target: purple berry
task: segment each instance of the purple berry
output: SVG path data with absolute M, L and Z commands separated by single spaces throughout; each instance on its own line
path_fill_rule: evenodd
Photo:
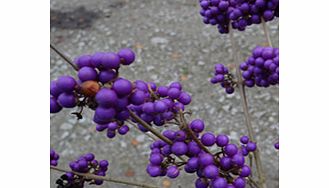
M 179 156 L 183 155 L 187 153 L 188 149 L 187 145 L 183 142 L 175 142 L 171 147 L 172 153 L 173 153 L 178 156 Z
M 57 101 L 62 107 L 68 108 L 72 108 L 76 106 L 77 99 L 75 97 L 73 93 L 63 93 L 59 95 Z
M 125 49 L 121 49 L 118 53 L 118 56 L 124 61 L 121 61 L 121 64 L 125 65 L 129 65 L 134 62 L 135 59 L 135 55 L 133 51 L 129 48 L 123 48 Z
M 74 78 L 70 76 L 62 76 L 58 78 L 56 82 L 56 86 L 63 92 L 72 92 L 75 88 L 77 84 Z
M 204 134 L 203 134 L 201 138 L 202 145 L 203 144 L 206 146 L 210 146 L 214 145 L 215 141 L 216 143 L 216 138 L 212 133 L 208 132 Z
M 121 96 L 125 96 L 131 93 L 132 89 L 132 85 L 130 81 L 125 79 L 119 79 L 115 81 L 112 88 L 117 94 L 117 95 Z
M 103 107 L 109 107 L 114 106 L 117 102 L 118 98 L 117 93 L 112 90 L 107 88 L 103 88 L 96 94 L 95 99 L 98 104 Z
M 102 64 L 103 68 L 108 69 L 116 69 L 120 67 L 120 62 L 121 62 L 120 58 L 117 54 L 110 52 L 108 53 L 106 53 L 102 56 L 101 61 L 101 66 Z
M 249 137 L 247 136 L 243 136 L 240 138 L 240 142 L 243 144 L 247 144 L 249 141 Z
M 221 134 L 223 135 L 218 135 L 216 138 L 216 143 L 219 147 L 223 147 L 227 145 L 229 142 L 229 137 L 226 135 Z
M 97 73 L 95 69 L 90 67 L 85 67 L 81 68 L 78 72 L 78 76 L 81 82 L 87 81 L 90 80 L 96 80 L 97 78 Z
M 179 176 L 179 172 L 180 172 L 178 168 L 175 166 L 170 166 L 169 168 L 168 166 L 167 175 L 169 178 L 175 178 Z
M 209 165 L 205 167 L 203 171 L 204 172 L 204 176 L 207 178 L 212 179 L 217 178 L 215 177 L 219 176 L 219 170 L 217 166 L 213 165 Z
M 203 121 L 200 119 L 196 119 L 192 121 L 189 126 L 190 126 L 190 127 L 193 132 L 200 133 L 203 131 L 205 126 Z

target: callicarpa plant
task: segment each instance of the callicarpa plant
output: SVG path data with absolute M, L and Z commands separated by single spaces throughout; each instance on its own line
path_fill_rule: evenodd
M 191 95 L 184 90 L 181 82 L 174 82 L 161 85 L 142 80 L 130 80 L 119 75 L 121 68 L 126 68 L 135 61 L 136 55 L 131 49 L 127 48 L 122 49 L 117 52 L 96 52 L 92 54 L 84 54 L 72 61 L 51 43 L 50 47 L 75 69 L 77 75 L 63 75 L 50 82 L 50 113 L 59 113 L 64 108 L 76 108 L 72 113 L 76 116 L 78 120 L 83 118 L 82 112 L 87 109 L 93 111 L 93 123 L 97 132 L 105 132 L 105 136 L 110 139 L 115 139 L 116 136 L 125 135 L 134 127 L 144 134 L 152 135 L 153 142 L 149 144 L 150 151 L 145 173 L 154 178 L 166 176 L 172 179 L 177 179 L 181 173 L 195 174 L 195 188 L 242 188 L 246 187 L 267 188 L 266 181 L 259 150 L 251 123 L 245 89 L 255 87 L 265 88 L 279 85 L 279 49 L 272 46 L 266 23 L 279 16 L 279 0 L 200 0 L 200 13 L 203 18 L 204 23 L 218 26 L 219 33 L 229 35 L 235 62 L 235 72 L 222 64 L 215 64 L 214 69 L 214 74 L 210 82 L 224 88 L 227 94 L 232 94 L 237 90 L 241 97 L 247 131 L 246 135 L 241 135 L 239 143 L 233 142 L 229 135 L 204 131 L 207 124 L 203 119 L 190 119 L 191 112 L 187 109 L 192 100 Z M 97 160 L 93 153 L 82 154 L 68 164 L 68 169 L 57 168 L 61 156 L 52 148 L 50 152 L 50 169 L 63 172 L 56 182 L 58 188 L 80 188 L 87 184 L 102 185 L 104 181 L 140 187 L 155 187 L 157 186 L 122 180 L 109 176 L 111 165 L 108 160 Z M 234 37 L 234 30 L 243 31 L 248 26 L 253 24 L 261 24 L 268 46 L 256 45 L 249 57 L 242 59 Z M 274 148 L 279 150 L 279 142 L 275 142 Z

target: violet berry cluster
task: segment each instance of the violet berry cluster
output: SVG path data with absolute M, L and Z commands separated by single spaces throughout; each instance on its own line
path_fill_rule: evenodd
M 182 85 L 178 82 L 174 82 L 167 86 L 157 86 L 154 82 L 147 83 L 141 80 L 136 80 L 134 84 L 136 88 L 135 92 L 131 95 L 130 100 L 133 105 L 130 106 L 130 109 L 140 117 L 144 121 L 152 125 L 152 123 L 158 126 L 162 126 L 167 122 L 173 119 L 180 110 L 184 111 L 186 105 L 188 105 L 191 101 L 191 97 L 188 93 L 183 90 Z M 138 127 L 143 131 L 147 131 L 143 126 L 138 124 Z
M 205 188 L 209 187 L 216 188 L 225 188 L 229 187 L 242 188 L 246 186 L 247 182 L 246 178 L 251 174 L 251 169 L 245 162 L 245 157 L 251 152 L 255 151 L 257 147 L 255 143 L 250 141 L 248 137 L 246 136 L 241 137 L 240 141 L 242 145 L 239 147 L 238 145 L 230 143 L 229 136 L 222 134 L 215 136 L 212 132 L 207 132 L 200 136 L 200 134 L 204 129 L 204 123 L 201 119 L 196 119 L 189 124 L 189 128 L 195 136 L 207 150 L 205 150 L 191 137 L 190 132 L 186 131 L 185 129 L 176 131 L 170 130 L 163 131 L 164 136 L 173 141 L 172 145 L 160 140 L 155 141 L 151 146 L 151 153 L 149 159 L 149 164 L 146 170 L 151 177 L 166 176 L 170 178 L 177 178 L 183 168 L 186 173 L 195 173 L 198 177 L 195 182 L 195 188 Z M 210 152 L 208 147 L 214 148 L 215 144 L 217 146 L 216 152 Z M 187 161 L 182 161 L 175 156 L 187 158 Z
M 223 88 L 225 88 L 226 93 L 231 94 L 234 92 L 234 87 L 236 87 L 236 81 L 235 81 L 233 76 L 229 71 L 227 67 L 226 67 L 222 64 L 216 64 L 214 69 L 215 69 L 214 73 L 214 77 L 212 77 L 210 81 L 213 85 L 214 84 L 220 83 Z
M 60 158 L 59 154 L 57 153 L 56 152 L 54 149 L 51 149 L 50 152 L 50 165 L 53 166 L 57 166 L 59 158 Z
M 275 85 L 279 84 L 279 48 L 265 47 L 257 46 L 253 51 L 251 56 L 244 62 L 240 64 L 240 68 L 243 72 L 242 71 L 242 76 L 244 80 L 244 84 L 248 87 L 252 87 L 256 85 L 259 87 L 268 87 L 271 85 Z
M 229 24 L 232 23 L 232 28 L 240 31 L 244 31 L 247 26 L 254 24 L 260 24 L 262 17 L 265 22 L 273 20 L 275 17 L 279 17 L 279 0 L 199 0 L 201 8 L 200 13 L 203 18 L 203 22 L 206 24 L 217 25 L 218 30 L 221 34 L 229 32 Z
M 125 48 L 127 49 L 121 49 L 118 53 L 108 52 L 109 53 L 100 52 L 90 55 L 83 55 L 74 60 L 79 69 L 77 74 L 78 80 L 76 80 L 70 76 L 61 76 L 56 80 L 51 82 L 51 86 L 50 91 L 51 95 L 50 104 L 50 113 L 58 113 L 63 107 L 70 108 L 77 106 L 81 109 L 74 113 L 80 120 L 83 107 L 87 106 L 95 111 L 93 121 L 98 124 L 96 130 L 102 131 L 110 127 L 107 132 L 108 138 L 114 138 L 116 129 L 121 134 L 126 134 L 130 128 L 126 125 L 124 125 L 124 121 L 129 118 L 129 113 L 127 107 L 130 104 L 129 99 L 129 95 L 133 93 L 133 84 L 128 80 L 118 77 L 118 72 L 121 65 L 130 65 L 135 60 L 135 54 L 131 49 Z M 117 126 L 113 126 L 114 122 Z
M 69 165 L 72 171 L 82 173 L 86 173 L 93 174 L 99 176 L 105 176 L 108 169 L 109 164 L 107 160 L 96 160 L 94 154 L 92 153 L 88 153 L 86 154 L 81 156 L 76 160 L 69 163 Z M 71 172 L 66 172 L 65 174 L 61 176 L 61 178 L 57 180 L 58 188 L 66 188 L 71 187 L 82 188 L 84 187 L 84 183 L 87 182 L 90 184 L 100 185 L 103 184 L 103 180 L 97 179 L 91 179 L 81 176 L 75 174 Z

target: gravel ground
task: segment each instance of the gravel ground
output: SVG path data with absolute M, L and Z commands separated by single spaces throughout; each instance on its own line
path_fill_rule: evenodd
M 239 136 L 246 133 L 239 94 L 228 95 L 218 86 L 214 86 L 208 82 L 212 74 L 214 64 L 221 63 L 232 65 L 231 45 L 227 35 L 219 35 L 215 27 L 204 25 L 198 13 L 199 9 L 197 0 L 108 0 L 104 1 L 98 0 L 51 0 L 51 41 L 72 58 L 82 54 L 92 53 L 96 51 L 117 51 L 121 48 L 130 47 L 136 52 L 137 59 L 131 66 L 120 69 L 121 75 L 132 80 L 138 79 L 155 82 L 159 84 L 167 84 L 173 81 L 182 81 L 184 88 L 193 96 L 193 101 L 188 108 L 193 111 L 192 118 L 201 118 L 205 120 L 207 130 L 217 133 L 228 133 L 234 142 L 238 142 Z M 110 176 L 133 181 L 155 184 L 161 187 L 192 187 L 196 176 L 183 173 L 177 180 L 172 181 L 167 178 L 149 178 L 145 171 L 151 139 L 133 129 L 125 136 L 118 136 L 111 140 L 101 133 L 95 132 L 95 127 L 91 120 L 92 114 L 89 110 L 85 110 L 83 120 L 77 121 L 74 116 L 70 115 L 71 110 L 64 110 L 59 113 L 51 116 L 51 147 L 56 149 L 61 155 L 59 167 L 66 168 L 68 162 L 87 152 L 94 152 L 98 159 L 108 159 L 110 163 Z M 252 122 L 261 151 L 269 188 L 278 187 L 279 177 L 279 169 L 278 153 L 273 147 L 273 143 L 278 139 L 279 103 L 279 87 L 272 87 L 267 89 L 252 88 L 247 90 L 247 94 L 252 118 Z M 265 39 L 260 26 L 252 26 L 245 32 L 235 32 L 244 59 L 255 46 L 264 44 Z M 74 74 L 73 69 L 69 66 L 53 52 L 51 52 L 51 80 L 63 74 Z M 278 19 L 269 24 L 271 36 L 274 46 L 278 46 Z M 51 187 L 56 187 L 54 183 L 60 174 L 52 171 L 51 176 Z M 121 188 L 129 186 L 106 183 L 101 187 Z

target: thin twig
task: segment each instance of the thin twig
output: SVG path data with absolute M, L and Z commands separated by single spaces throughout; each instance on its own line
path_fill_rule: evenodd
M 164 136 L 156 130 L 143 120 L 139 117 L 133 112 L 130 110 L 129 109 L 130 116 L 136 121 L 140 124 L 146 129 L 153 133 L 156 136 L 165 142 L 171 145 L 173 144 L 173 142 Z
M 146 133 L 148 132 L 144 132 L 138 128 L 138 126 L 134 123 L 130 121 L 126 121 L 133 126 L 138 130 L 144 134 L 149 137 L 153 140 L 154 140 L 154 141 L 158 139 L 153 136 L 153 135 Z
M 250 177 L 248 177 L 248 182 L 249 182 L 255 186 L 257 188 L 259 188 L 258 184 Z
M 158 188 L 155 186 L 148 185 L 146 184 L 133 182 L 122 180 L 111 178 L 104 176 L 98 176 L 93 174 L 87 173 L 81 173 L 73 171 L 71 171 L 67 170 L 52 166 L 50 166 L 50 169 L 62 172 L 70 172 L 77 175 L 85 177 L 89 179 L 93 179 L 95 180 L 97 179 L 115 183 L 128 185 L 140 187 L 147 188 Z
M 261 23 L 264 33 L 265 37 L 267 42 L 270 47 L 274 47 L 272 45 L 272 41 L 271 41 L 269 33 L 268 28 L 265 21 L 263 17 L 262 16 L 261 21 L 263 23 Z
M 75 64 L 66 56 L 57 48 L 52 44 L 50 44 L 51 49 L 53 50 L 62 58 L 68 63 L 77 71 L 79 70 L 79 69 L 76 64 Z
M 254 131 L 251 124 L 251 119 L 248 108 L 244 84 L 243 85 L 242 77 L 239 64 L 240 62 L 240 55 L 235 41 L 233 35 L 233 30 L 231 24 L 229 24 L 229 35 L 232 45 L 232 52 L 234 56 L 235 66 L 236 70 L 236 74 L 238 78 L 238 82 L 237 84 L 238 86 L 243 108 L 245 120 L 249 136 L 252 141 L 255 141 L 254 135 Z M 258 148 L 255 150 L 254 155 L 256 166 L 257 172 L 259 177 L 259 181 L 261 185 L 262 188 L 266 188 L 265 177 Z

